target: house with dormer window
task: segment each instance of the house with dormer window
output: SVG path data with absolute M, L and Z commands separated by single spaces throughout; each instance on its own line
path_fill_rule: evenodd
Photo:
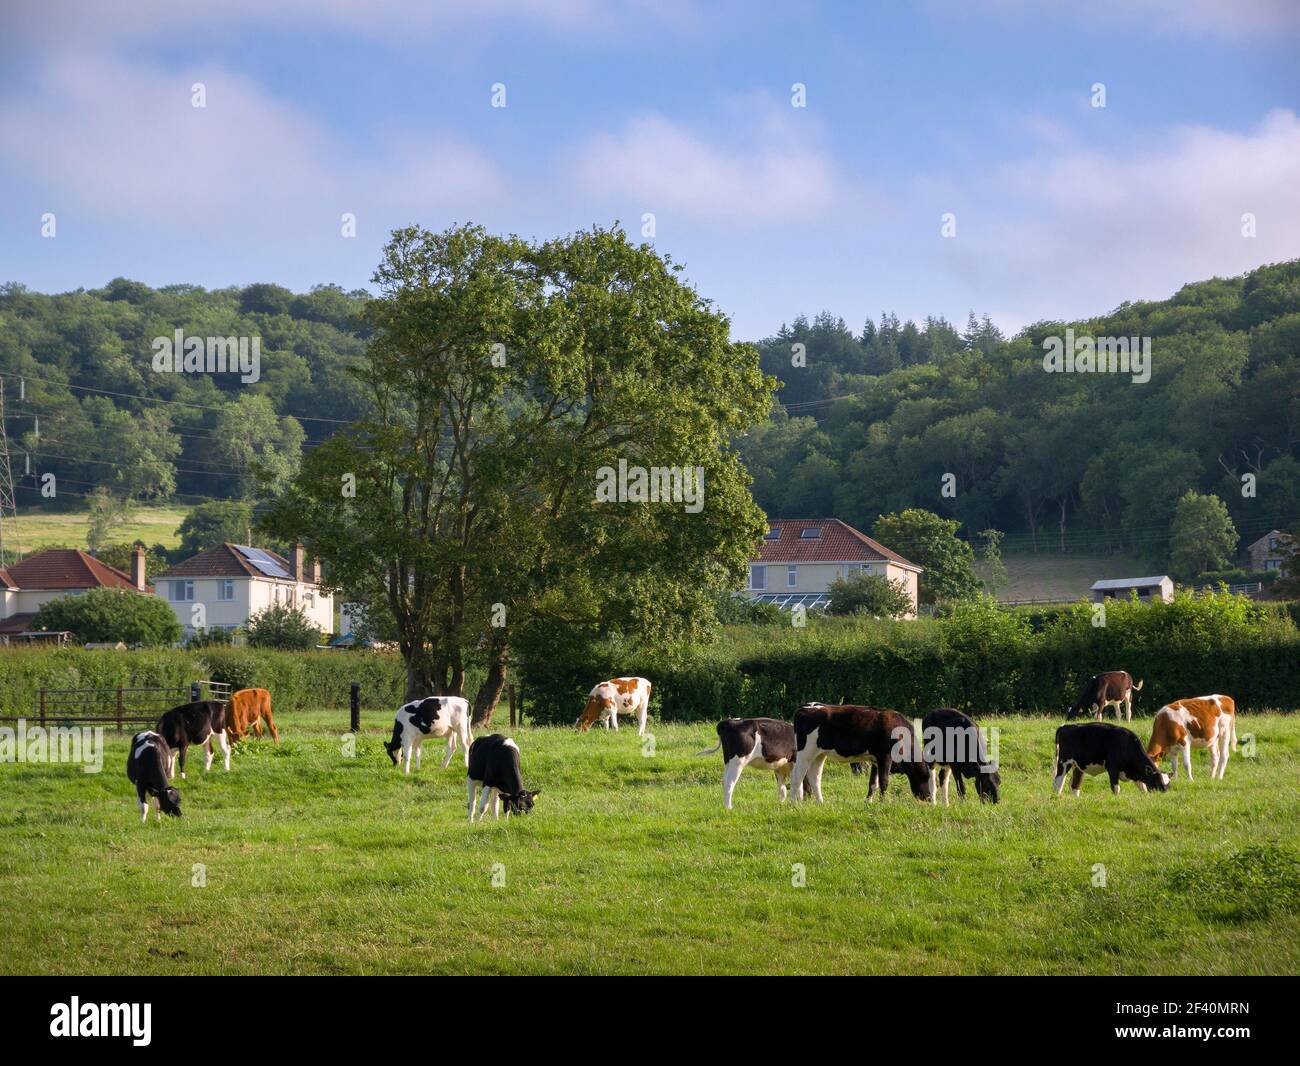
M 901 584 L 911 599 L 913 616 L 918 602 L 918 579 L 922 569 L 860 531 L 837 519 L 812 520 L 781 519 L 772 521 L 749 566 L 749 580 L 743 595 L 759 602 L 773 603 L 786 609 L 801 605 L 807 608 L 824 608 L 829 602 L 827 590 L 832 581 L 854 574 L 875 575 Z

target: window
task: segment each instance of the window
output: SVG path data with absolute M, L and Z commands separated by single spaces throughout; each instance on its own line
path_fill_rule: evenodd
M 1280 543 L 1279 538 L 1274 537 L 1270 537 L 1268 544 L 1269 550 L 1277 550 Z
M 170 582 L 170 599 L 174 602 L 192 602 L 194 598 L 194 580 L 185 580 L 174 580 Z
M 1282 561 L 1278 559 L 1265 559 L 1265 570 L 1277 570 L 1281 569 Z
M 281 590 L 279 585 L 275 585 L 273 588 L 273 601 L 275 604 L 279 604 L 281 599 Z
M 779 541 L 781 536 L 781 532 L 780 528 L 770 528 L 765 535 L 764 539 L 767 541 Z
M 797 576 L 797 566 L 791 564 L 787 569 L 787 586 L 790 588 L 794 588 L 798 585 Z
M 217 580 L 217 601 L 228 602 L 234 600 L 234 584 L 233 579 L 226 578 Z
M 766 566 L 762 565 L 750 565 L 750 588 L 753 590 L 765 590 L 767 586 Z
M 801 539 L 821 539 L 821 527 L 807 527 L 802 529 L 800 535 Z

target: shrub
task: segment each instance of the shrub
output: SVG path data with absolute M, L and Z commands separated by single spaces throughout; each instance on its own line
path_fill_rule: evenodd
M 122 589 L 96 588 L 79 595 L 61 596 L 44 604 L 38 611 L 29 628 L 33 630 L 69 630 L 83 643 L 112 643 L 120 641 L 129 645 L 152 646 L 172 644 L 180 640 L 183 630 L 169 605 L 158 597 Z
M 249 644 L 254 647 L 282 650 L 307 650 L 313 648 L 324 639 L 321 631 L 309 620 L 301 609 L 282 604 L 274 604 L 250 616 L 247 627 Z
M 783 619 L 783 613 L 779 607 L 770 603 L 761 603 L 727 593 L 719 597 L 715 604 L 715 613 L 719 622 L 725 625 L 779 625 Z
M 830 601 L 827 611 L 833 615 L 866 615 L 874 617 L 891 618 L 903 617 L 913 612 L 911 599 L 903 584 L 887 578 L 858 573 L 833 580 L 828 586 Z

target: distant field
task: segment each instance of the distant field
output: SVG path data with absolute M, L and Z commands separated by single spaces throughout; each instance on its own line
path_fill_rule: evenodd
M 955 799 L 950 809 L 917 803 L 899 775 L 884 802 L 864 806 L 866 782 L 841 765 L 826 769 L 826 805 L 779 806 L 771 773 L 746 770 L 730 813 L 721 809 L 721 757 L 692 754 L 717 740 L 711 726 L 652 723 L 653 750 L 629 729 L 581 735 L 559 728 L 518 728 L 525 782 L 543 791 L 531 816 L 468 826 L 463 762 L 440 770 L 441 743 L 425 752 L 423 769 L 404 778 L 382 751 L 392 714 L 369 713 L 352 758 L 344 747 L 345 711 L 277 714 L 284 743 L 251 740 L 235 753 L 232 772 L 202 773 L 202 757 L 192 749 L 190 781 L 179 782 L 185 817 L 141 825 L 124 769 L 128 740 L 112 733 L 102 774 L 69 766 L 0 763 L 0 906 L 8 918 L 0 946 L 0 973 L 300 974 L 379 973 L 1291 974 L 1300 969 L 1300 913 L 1295 848 L 1300 836 L 1300 714 L 1243 717 L 1242 746 L 1222 781 L 1210 781 L 1204 751 L 1192 755 L 1196 778 L 1160 795 L 1089 778 L 1078 799 L 1051 795 L 1052 720 L 999 719 L 1004 801 L 994 807 Z
M 49 513 L 34 508 L 19 511 L 17 522 L 18 543 L 23 551 L 53 546 L 85 548 L 88 516 L 83 512 Z M 179 538 L 175 532 L 189 509 L 183 506 L 137 507 L 129 521 L 113 535 L 114 542 L 127 543 L 139 539 L 149 546 L 160 543 L 169 548 L 179 546 Z M 6 542 L 11 538 L 6 529 Z
M 1093 582 L 1101 579 L 1146 576 L 1150 565 L 1129 557 L 1108 555 L 1100 556 L 1052 555 L 1043 554 L 1008 557 L 1004 561 L 1010 579 L 1008 585 L 997 592 L 998 600 L 1086 598 Z

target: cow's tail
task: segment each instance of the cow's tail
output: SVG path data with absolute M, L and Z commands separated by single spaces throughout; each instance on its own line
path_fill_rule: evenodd
M 1058 780 L 1063 774 L 1060 753 L 1059 734 L 1055 741 L 1055 751 L 1053 777 Z
M 1144 680 L 1139 680 L 1134 682 L 1132 686 L 1135 691 L 1141 691 L 1144 684 Z
M 1238 750 L 1238 741 L 1235 709 L 1233 714 L 1228 715 L 1231 741 L 1231 748 L 1234 752 Z
M 397 753 L 401 746 L 402 732 L 402 725 L 400 721 L 395 719 L 392 738 L 385 748 L 393 764 L 397 766 L 398 760 Z
M 714 747 L 693 753 L 697 756 L 711 755 L 719 751 L 722 745 L 721 738 Z

